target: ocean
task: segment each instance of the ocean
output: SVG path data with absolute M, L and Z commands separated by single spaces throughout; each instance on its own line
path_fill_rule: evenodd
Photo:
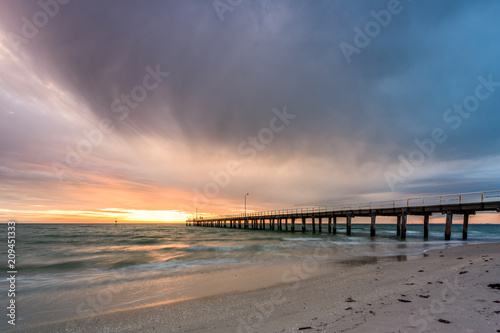
M 444 224 L 429 224 L 429 240 L 423 240 L 423 224 L 407 224 L 407 238 L 404 242 L 396 238 L 395 224 L 377 224 L 377 237 L 369 238 L 370 224 L 352 224 L 352 236 L 345 236 L 345 226 L 339 223 L 336 235 L 304 233 L 300 232 L 191 227 L 169 224 L 16 224 L 16 260 L 17 276 L 16 284 L 17 320 L 18 326 L 94 315 L 98 313 L 180 300 L 199 296 L 193 290 L 194 281 L 200 281 L 211 273 L 243 268 L 299 262 L 306 260 L 317 247 L 329 249 L 329 257 L 324 260 L 346 270 L 342 263 L 357 258 L 409 258 L 420 255 L 426 251 L 469 243 L 500 242 L 500 225 L 488 225 L 470 224 L 467 242 L 461 240 L 462 225 L 453 224 L 452 241 L 443 241 Z M 7 247 L 5 242 L 1 250 L 4 261 L 4 273 L 7 277 Z M 5 310 L 8 301 L 6 293 L 2 291 L 0 301 Z M 8 282 L 3 278 L 0 286 L 1 290 L 8 290 Z M 8 328 L 3 320 L 0 329 Z

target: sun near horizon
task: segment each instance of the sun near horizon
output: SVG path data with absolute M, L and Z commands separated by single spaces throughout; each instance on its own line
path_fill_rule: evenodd
M 62 224 L 66 223 L 103 224 L 116 223 L 124 224 L 159 223 L 182 224 L 189 220 L 197 216 L 206 218 L 216 216 L 219 214 L 207 214 L 192 212 L 157 210 L 123 209 L 113 208 L 91 211 L 60 211 L 56 210 L 38 211 L 17 211 L 15 212 L 4 209 L 0 209 L 0 216 L 3 216 L 2 220 L 7 221 L 14 220 L 19 223 L 53 223 Z M 470 224 L 500 224 L 500 214 L 492 212 L 486 212 L 470 216 Z M 378 224 L 395 224 L 394 218 L 390 217 L 379 217 Z M 433 215 L 430 219 L 430 223 L 445 223 L 445 216 Z M 422 224 L 422 219 L 418 216 L 409 216 L 408 220 L 408 224 Z M 370 223 L 369 218 L 359 217 L 352 220 L 353 224 L 360 223 Z M 461 219 L 457 217 L 453 220 L 455 224 L 461 224 Z M 16 218 L 11 218 L 8 216 L 16 216 Z M 343 224 L 342 219 L 338 223 Z

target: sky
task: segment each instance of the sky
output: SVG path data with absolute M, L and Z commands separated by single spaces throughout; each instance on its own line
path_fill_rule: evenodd
M 331 205 L 340 202 L 361 202 L 500 189 L 500 43 L 500 1 L 363 0 L 309 1 L 259 1 L 239 0 L 191 1 L 0 0 L 0 219 L 5 220 L 52 222 L 176 221 L 195 215 L 243 213 L 245 196 L 248 211 Z M 500 224 L 499 213 L 482 220 Z

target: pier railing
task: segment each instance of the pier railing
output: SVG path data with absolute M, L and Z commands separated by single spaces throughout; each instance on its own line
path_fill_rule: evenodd
M 500 200 L 500 190 L 495 191 L 477 192 L 434 196 L 420 197 L 396 200 L 388 201 L 383 201 L 365 202 L 350 204 L 341 203 L 328 206 L 323 206 L 300 208 L 277 210 L 254 212 L 249 212 L 245 214 L 235 214 L 206 217 L 210 219 L 221 219 L 250 218 L 283 215 L 304 214 L 343 211 L 382 209 L 439 206 L 467 204 L 495 202 Z

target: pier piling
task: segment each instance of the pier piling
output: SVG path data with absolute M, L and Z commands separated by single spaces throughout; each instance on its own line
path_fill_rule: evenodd
M 373 237 L 375 236 L 375 227 L 376 219 L 376 215 L 372 215 L 371 218 L 371 223 L 370 236 Z
M 453 213 L 449 211 L 446 216 L 445 236 L 445 240 L 450 240 L 451 238 L 452 221 L 453 217 Z
M 467 240 L 468 232 L 468 226 L 469 218 L 469 214 L 464 214 L 463 221 L 463 229 L 462 238 L 463 240 Z
M 402 240 L 406 239 L 406 233 L 407 215 L 405 211 L 401 216 L 401 231 L 400 236 Z
M 397 236 L 400 236 L 401 232 L 401 215 L 398 215 L 397 218 Z
M 425 214 L 427 215 L 424 215 L 424 239 L 426 239 L 428 238 L 429 230 L 429 214 Z
M 346 218 L 346 235 L 351 235 L 351 217 L 349 214 Z

